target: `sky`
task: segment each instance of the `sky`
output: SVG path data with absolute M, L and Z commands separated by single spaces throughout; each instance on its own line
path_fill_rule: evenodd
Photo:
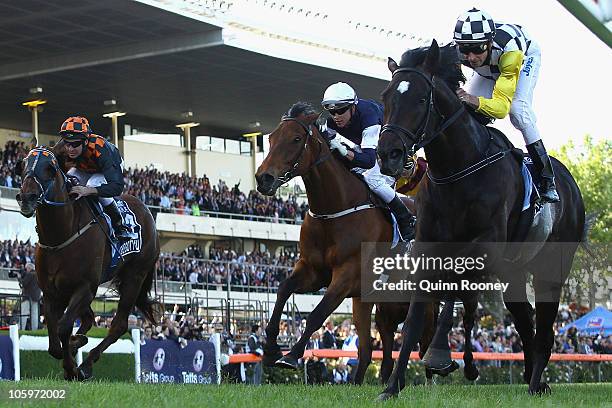
M 348 6 L 345 2 L 331 2 L 327 0 L 311 0 L 308 5 L 314 9 L 325 9 L 328 14 L 335 16 L 340 15 L 400 31 L 414 33 L 420 36 L 434 38 L 443 43 L 450 42 L 457 17 L 463 12 L 475 7 L 486 10 L 495 20 L 522 25 L 540 46 L 542 53 L 542 64 L 538 81 L 534 94 L 534 107 L 538 120 L 537 124 L 545 144 L 549 149 L 558 147 L 571 139 L 577 144 L 581 144 L 584 134 L 590 134 L 594 139 L 611 138 L 610 129 L 612 82 L 609 76 L 612 71 L 612 51 L 559 3 L 555 0 L 515 0 L 511 1 L 487 0 L 418 1 L 376 0 L 363 7 L 359 1 Z M 524 146 L 522 136 L 506 119 L 495 121 L 495 126 L 504 131 L 516 146 Z M 398 60 L 404 50 L 400 49 L 392 57 Z

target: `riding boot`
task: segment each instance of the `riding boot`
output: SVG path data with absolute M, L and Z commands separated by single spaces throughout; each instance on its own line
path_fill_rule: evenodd
M 104 211 L 111 218 L 111 222 L 116 236 L 119 241 L 122 242 L 128 241 L 132 239 L 136 239 L 137 235 L 131 231 L 125 224 L 122 216 L 115 200 L 113 200 L 112 203 L 104 207 Z
M 414 239 L 415 235 L 416 217 L 412 215 L 412 214 L 404 204 L 400 198 L 396 195 L 391 202 L 388 203 L 389 208 L 394 215 L 397 221 L 401 236 L 402 240 L 406 242 L 409 242 Z
M 542 140 L 539 140 L 534 143 L 527 145 L 528 152 L 536 168 L 540 172 L 541 178 L 538 188 L 542 203 L 550 203 L 559 202 L 560 199 L 556 189 L 554 178 L 554 174 L 551 161 L 543 144 Z

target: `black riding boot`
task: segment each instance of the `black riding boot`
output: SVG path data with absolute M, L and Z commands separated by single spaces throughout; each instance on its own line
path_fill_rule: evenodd
M 117 205 L 116 201 L 114 199 L 112 203 L 104 207 L 105 212 L 111 219 L 112 225 L 117 239 L 121 242 L 130 241 L 128 240 L 137 238 L 137 235 L 130 231 L 128 227 L 124 225 L 123 219 Z
M 403 241 L 408 242 L 415 238 L 415 233 L 416 217 L 411 214 L 411 213 L 398 196 L 396 195 L 392 201 L 388 205 L 390 209 L 393 213 L 398 223 L 399 228 L 401 236 Z
M 542 140 L 538 140 L 537 142 L 527 145 L 528 152 L 536 168 L 541 173 L 541 181 L 538 187 L 542 203 L 550 203 L 559 202 L 560 200 L 558 193 L 557 194 L 554 178 L 554 174 L 551 161 L 543 144 Z

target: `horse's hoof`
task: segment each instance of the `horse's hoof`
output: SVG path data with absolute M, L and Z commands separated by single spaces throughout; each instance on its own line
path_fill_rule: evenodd
M 286 368 L 290 369 L 297 370 L 298 366 L 298 362 L 295 358 L 288 354 L 287 354 L 275 362 L 275 366 L 281 368 Z
M 397 398 L 397 394 L 392 393 L 388 392 L 381 392 L 383 393 L 379 394 L 376 400 L 378 402 L 383 402 L 393 398 Z
M 78 374 L 78 380 L 81 381 L 86 381 L 92 378 L 92 367 L 91 365 L 87 365 L 81 364 L 83 365 L 79 366 L 77 370 Z
M 278 351 L 269 353 L 264 352 L 264 353 L 262 361 L 264 365 L 265 366 L 269 367 L 273 367 L 277 361 L 283 358 L 283 354 L 279 349 Z
M 80 368 L 78 370 L 78 380 L 82 382 L 90 380 L 92 377 L 92 375 L 91 370 L 87 370 Z
M 88 343 L 88 339 L 87 336 L 80 334 L 76 334 L 70 337 L 70 346 L 76 348 L 77 350 L 82 347 L 86 345 Z
M 63 359 L 63 355 L 60 347 L 60 349 L 49 348 L 48 351 L 49 354 L 54 358 L 58 360 L 59 360 Z
M 466 365 L 464 369 L 464 376 L 467 380 L 472 381 L 474 381 L 478 379 L 479 375 L 479 370 L 473 365 Z
M 542 382 L 540 382 L 537 386 L 532 388 L 530 385 L 529 389 L 529 393 L 530 395 L 534 395 L 541 396 L 547 394 L 551 394 L 551 390 L 550 386 L 546 383 Z
M 456 361 L 452 360 L 452 361 L 448 366 L 439 368 L 440 367 L 427 367 L 425 368 L 430 369 L 433 374 L 439 375 L 443 377 L 447 376 L 459 368 L 459 364 Z

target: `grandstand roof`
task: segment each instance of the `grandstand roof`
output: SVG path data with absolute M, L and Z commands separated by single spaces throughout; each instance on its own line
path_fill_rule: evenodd
M 253 122 L 261 122 L 261 131 L 270 131 L 275 127 L 282 112 L 299 99 L 317 103 L 326 85 L 339 80 L 351 82 L 362 97 L 377 98 L 384 86 L 383 80 L 367 75 L 344 72 L 336 69 L 340 64 L 323 66 L 303 62 L 310 60 L 267 55 L 261 48 L 254 51 L 236 41 L 236 31 L 245 28 L 235 24 L 231 38 L 225 32 L 227 25 L 224 21 L 173 12 L 141 2 L 121 0 L 22 0 L 18 2 L 3 2 L 0 7 L 0 126 L 26 130 L 31 128 L 30 114 L 19 104 L 29 96 L 28 89 L 41 86 L 48 101 L 40 118 L 40 132 L 55 133 L 59 125 L 68 114 L 88 114 L 95 132 L 107 133 L 111 122 L 100 117 L 105 112 L 104 100 L 117 99 L 121 110 L 128 112 L 125 122 L 141 130 L 159 131 L 176 131 L 174 125 L 183 121 L 181 113 L 190 110 L 195 114 L 192 119 L 201 123 L 198 134 L 235 138 L 248 131 Z M 295 50 L 310 45 L 286 43 Z M 323 48 L 322 53 L 335 51 Z

